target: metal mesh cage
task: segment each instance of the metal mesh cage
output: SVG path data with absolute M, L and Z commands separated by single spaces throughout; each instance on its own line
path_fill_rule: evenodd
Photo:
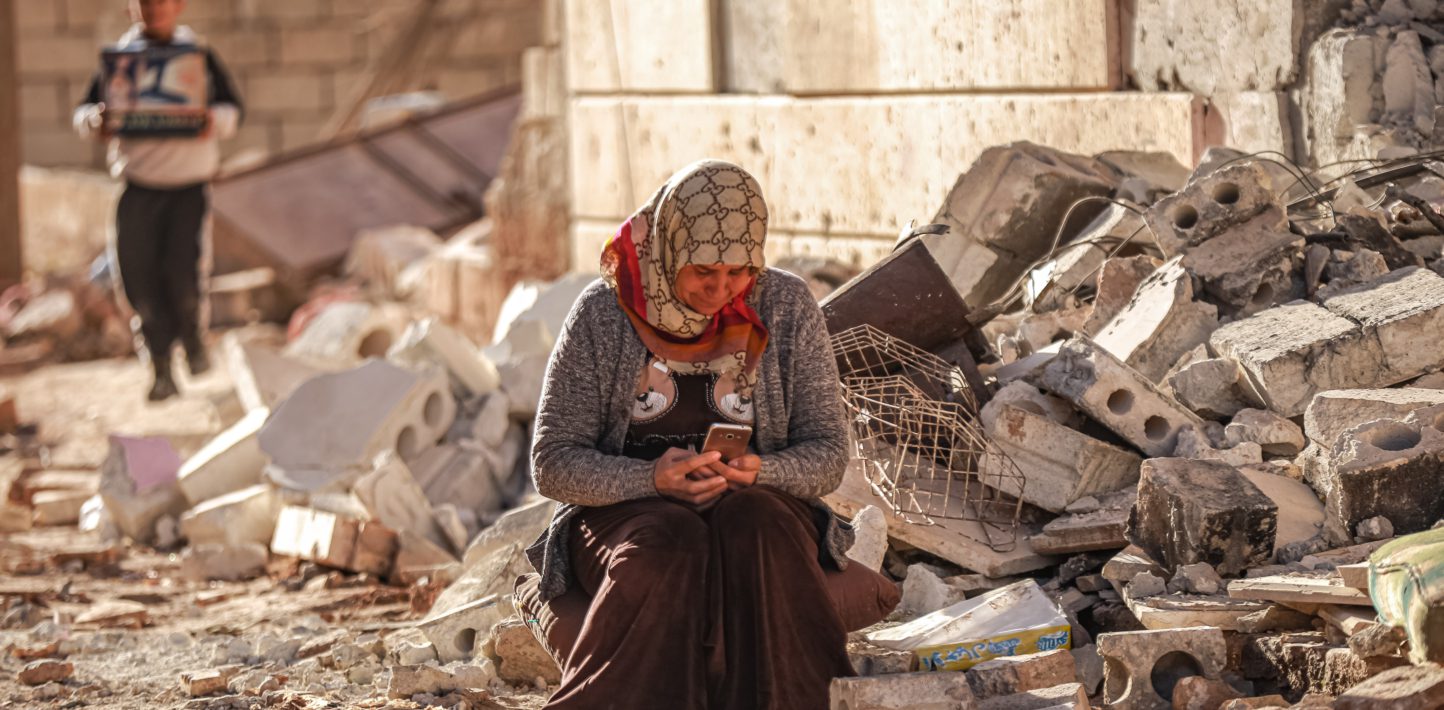
M 1020 513 L 1024 476 L 1012 459 L 989 442 L 978 419 L 976 399 L 959 370 L 940 358 L 864 324 L 833 335 L 832 345 L 840 366 L 840 377 L 850 417 L 855 457 L 863 461 L 867 479 L 872 488 L 906 521 L 926 524 L 938 517 L 982 522 L 994 547 L 1010 545 Z

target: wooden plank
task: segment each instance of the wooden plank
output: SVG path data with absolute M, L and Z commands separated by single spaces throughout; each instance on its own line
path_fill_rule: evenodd
M 1333 605 L 1324 605 L 1319 608 L 1317 615 L 1340 630 L 1348 636 L 1352 636 L 1378 623 L 1377 616 L 1373 609 L 1364 609 L 1360 607 L 1349 607 Z
M 1021 574 L 1056 564 L 1057 559 L 1037 554 L 1028 542 L 1029 535 L 1037 530 L 1021 524 L 1014 534 L 1011 549 L 997 550 L 985 542 L 990 539 L 990 532 L 979 522 L 934 518 L 934 525 L 911 523 L 894 514 L 889 504 L 876 494 L 864 478 L 859 462 L 854 461 L 849 467 L 842 484 L 834 493 L 824 497 L 824 501 L 838 514 L 850 518 L 867 505 L 872 505 L 883 511 L 887 519 L 889 535 L 895 539 L 931 553 L 972 571 L 994 578 Z
M 1129 546 L 1124 534 L 1128 513 L 1128 509 L 1116 509 L 1060 517 L 1046 524 L 1041 533 L 1028 538 L 1034 550 L 1041 554 L 1069 554 L 1088 551 L 1119 549 Z
M 1228 595 L 1234 598 L 1281 602 L 1298 602 L 1310 604 L 1336 604 L 1360 606 L 1373 606 L 1369 596 L 1343 584 L 1338 576 L 1312 577 L 1300 575 L 1282 575 L 1230 581 L 1228 587 Z
M 1367 593 L 1369 585 L 1369 564 L 1365 562 L 1339 566 L 1337 570 L 1344 585 Z

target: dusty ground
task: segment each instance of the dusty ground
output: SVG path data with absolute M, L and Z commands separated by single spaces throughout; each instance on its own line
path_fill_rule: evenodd
M 236 583 L 193 583 L 179 575 L 179 552 L 105 543 L 73 527 L 53 527 L 0 536 L 0 707 L 47 708 L 287 707 L 417 707 L 411 700 L 388 700 L 385 695 L 397 641 L 418 633 L 409 627 L 436 590 L 398 588 L 286 560 L 273 560 L 268 578 Z M 21 377 L 0 379 L 0 388 L 15 396 L 22 421 L 39 424 L 42 450 L 25 462 L 28 468 L 94 470 L 106 456 L 108 433 L 168 436 L 184 455 L 242 414 L 223 371 L 184 385 L 185 396 L 160 405 L 145 405 L 146 367 L 133 359 L 50 366 Z M 256 693 L 192 699 L 181 687 L 180 674 L 237 663 L 242 686 Z M 69 681 L 36 687 L 22 685 L 16 678 L 28 655 L 61 658 L 75 665 Z M 116 602 L 138 604 L 143 611 L 140 628 L 105 628 L 107 622 L 87 622 L 83 615 Z M 493 686 L 493 701 L 467 703 L 467 707 L 540 708 L 544 692 Z

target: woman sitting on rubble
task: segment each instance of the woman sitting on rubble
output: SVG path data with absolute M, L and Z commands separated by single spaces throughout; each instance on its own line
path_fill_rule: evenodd
M 548 366 L 532 452 L 536 488 L 560 503 L 550 528 L 527 553 L 541 575 L 541 598 L 548 601 L 579 584 L 593 599 L 576 645 L 565 660 L 561 684 L 547 708 L 788 709 L 827 708 L 830 678 L 854 675 L 845 650 L 846 632 L 824 586 L 824 567 L 842 567 L 853 533 L 817 499 L 839 486 L 846 464 L 846 421 L 823 317 L 803 280 L 763 265 L 768 212 L 756 180 L 736 165 L 709 159 L 680 170 L 609 240 L 602 257 L 603 279 L 582 293 L 568 316 Z M 749 453 L 730 460 L 698 450 L 713 422 L 754 426 Z

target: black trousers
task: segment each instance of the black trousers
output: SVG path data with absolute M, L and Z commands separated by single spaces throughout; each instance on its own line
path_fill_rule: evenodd
M 158 189 L 128 183 L 119 201 L 116 222 L 116 263 L 126 299 L 139 317 L 141 337 L 157 372 L 169 372 L 171 353 L 178 341 L 189 350 L 200 346 L 201 257 L 208 206 L 207 185 L 203 183 L 175 189 Z

